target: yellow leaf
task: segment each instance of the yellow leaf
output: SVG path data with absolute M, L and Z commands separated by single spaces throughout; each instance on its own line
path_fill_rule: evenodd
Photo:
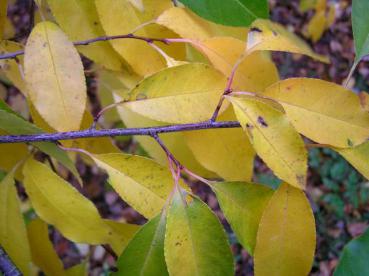
M 226 180 L 233 181 L 251 180 L 253 172 L 253 164 L 255 153 L 246 134 L 240 129 L 215 129 L 213 130 L 209 130 L 193 131 L 184 133 L 188 145 L 198 161 L 206 168 L 216 173 L 224 179 Z M 233 110 L 230 106 L 218 119 L 218 121 L 229 121 L 236 120 Z
M 20 203 L 18 197 L 15 185 L 13 178 L 14 174 L 14 170 L 6 175 L 4 179 L 0 183 L 0 243 L 16 266 L 21 270 L 24 275 L 29 275 L 31 267 L 31 254 L 28 241 L 26 229 L 20 207 Z
M 27 96 L 27 90 L 26 85 L 21 75 L 19 70 L 18 65 L 15 60 L 11 59 L 7 59 L 3 60 L 0 60 L 0 68 L 5 75 L 13 84 L 15 86 L 22 92 L 24 96 Z M 23 50 L 23 46 L 20 44 L 15 42 L 3 40 L 4 41 L 0 41 L 0 53 L 3 54 Z M 22 65 L 23 62 L 23 56 L 18 56 L 19 60 Z
M 145 79 L 135 88 L 130 93 L 130 101 L 122 104 L 131 110 L 143 116 L 159 121 L 170 123 L 191 123 L 204 121 L 210 118 L 217 104 L 226 84 L 226 78 L 219 72 L 208 65 L 196 63 L 192 63 L 165 69 Z
M 6 19 L 7 19 L 7 7 L 8 5 L 7 0 L 4 0 L 0 2 L 0 40 L 4 39 L 3 38 L 4 31 Z
M 160 212 L 165 203 L 165 202 L 173 187 L 173 179 L 169 170 L 150 159 L 138 156 L 123 154 L 100 154 L 91 156 L 99 167 L 107 171 L 110 181 L 110 183 L 116 191 L 122 198 L 124 200 L 136 210 L 147 218 L 152 218 Z
M 75 265 L 69 268 L 65 271 L 65 274 L 68 276 L 87 276 L 88 274 L 87 268 L 88 269 L 86 261 L 83 262 L 77 265 Z
M 29 159 L 23 167 L 24 179 L 24 183 L 27 193 L 38 216 L 46 222 L 54 226 L 67 238 L 75 242 L 93 244 L 104 244 L 108 243 L 112 244 L 121 239 L 120 235 L 113 230 L 100 216 L 96 208 L 91 201 L 86 198 L 67 182 L 61 178 L 45 165 L 34 160 Z
M 102 25 L 106 34 L 110 36 L 117 35 L 121 35 L 130 33 L 140 25 L 153 19 L 156 17 L 163 11 L 171 6 L 171 1 L 167 0 L 159 1 L 144 0 L 143 3 L 145 8 L 143 12 L 141 12 L 133 7 L 129 0 L 95 0 L 97 11 Z M 110 42 L 113 47 L 131 66 L 135 72 L 143 76 L 152 74 L 165 67 L 165 62 L 158 52 L 151 47 L 144 41 L 139 41 L 131 39 L 125 39 L 123 40 L 112 40 Z M 158 37 L 157 33 L 151 29 L 149 31 L 145 28 L 135 32 L 135 34 L 147 37 Z M 141 62 L 143 57 L 144 57 L 145 62 Z
M 256 19 L 252 25 L 251 30 L 248 35 L 247 48 L 247 53 L 264 50 L 289 52 L 306 55 L 311 57 L 322 62 L 328 63 L 329 59 L 326 57 L 321 55 L 315 54 L 305 42 L 301 39 L 292 33 L 288 31 L 282 26 L 277 23 L 273 23 L 267 20 L 261 19 Z
M 233 90 L 237 91 L 241 90 L 251 92 L 256 92 L 263 91 L 265 88 L 279 80 L 278 70 L 266 52 L 255 52 L 246 57 L 239 66 L 234 77 L 234 81 L 232 86 Z M 244 51 L 246 46 L 245 42 L 229 37 L 217 37 L 205 40 L 201 44 L 202 46 L 193 45 L 206 56 L 214 67 L 223 73 L 226 77 L 230 76 L 233 67 Z
M 366 142 L 362 144 L 353 148 L 349 148 L 343 149 L 334 148 L 334 150 L 338 152 L 340 154 L 349 162 L 364 176 L 368 179 L 369 179 L 369 142 Z
M 180 191 L 176 190 L 168 212 L 164 245 L 165 257 L 169 275 L 183 276 L 194 275 L 214 275 L 229 276 L 234 275 L 233 259 L 224 230 L 218 219 L 206 204 L 197 198 L 193 198 L 190 203 L 186 203 Z
M 313 42 L 317 42 L 321 37 L 324 32 L 326 27 L 326 21 L 327 21 L 324 9 L 323 11 L 318 12 L 313 16 L 308 25 L 307 29 L 309 37 L 311 37 L 311 38 Z
M 254 98 L 243 96 L 245 97 L 228 97 L 234 106 L 236 115 L 242 127 L 248 135 L 251 142 L 254 147 L 256 152 L 278 177 L 286 181 L 297 188 L 304 189 L 306 180 L 307 168 L 307 152 L 303 140 L 289 122 L 285 114 L 271 106 L 261 101 Z
M 156 23 L 164 26 L 172 30 L 179 35 L 184 38 L 189 39 L 201 40 L 216 36 L 230 36 L 238 38 L 244 40 L 247 32 L 247 28 L 233 27 L 225 26 L 216 24 L 205 20 L 193 13 L 189 10 L 185 8 L 173 7 L 166 10 L 156 19 Z
M 333 24 L 335 20 L 336 14 L 336 6 L 334 4 L 330 4 L 329 6 L 326 22 L 326 29 L 329 29 Z
M 292 276 L 299 275 L 308 275 L 311 269 L 315 250 L 316 240 L 315 223 L 313 214 L 309 203 L 303 191 L 286 184 L 282 184 L 272 197 L 269 202 L 262 216 L 259 226 L 254 256 L 254 267 L 255 275 L 263 276 L 276 275 Z
M 50 22 L 43 22 L 36 25 L 33 29 L 28 39 L 25 51 L 25 78 L 27 83 L 28 91 L 31 100 L 37 110 L 50 126 L 59 131 L 63 131 L 78 130 L 86 107 L 86 89 L 85 78 L 81 59 L 73 45 L 62 31 L 54 24 Z
M 345 148 L 355 146 L 360 144 L 369 138 L 369 114 L 361 108 L 358 96 L 352 92 L 338 85 L 323 80 L 303 78 L 292 78 L 280 82 L 270 87 L 265 90 L 265 95 L 278 101 L 283 107 L 289 119 L 298 132 L 320 144 L 326 144 L 341 148 Z
M 210 178 L 215 176 L 215 174 L 207 170 L 198 162 L 186 143 L 185 134 L 180 132 L 174 133 L 164 133 L 160 135 L 160 137 L 166 146 L 180 162 L 190 170 L 199 175 Z M 121 118 L 127 127 L 146 127 L 167 125 L 167 123 L 160 122 L 149 119 L 131 111 L 127 108 L 123 106 L 118 106 L 118 112 Z M 150 137 L 144 136 L 135 136 L 135 138 L 147 152 L 147 153 L 159 163 L 164 166 L 168 166 L 168 160 L 165 153 L 155 140 Z
M 99 20 L 94 1 L 90 0 L 69 1 L 51 0 L 47 0 L 53 14 L 63 30 L 68 36 L 71 41 L 79 41 L 99 37 L 105 35 L 103 29 Z M 111 70 L 119 71 L 124 66 L 120 57 L 113 49 L 109 42 L 99 42 L 84 46 L 78 46 L 77 49 L 85 56 Z
M 141 12 L 144 12 L 145 8 L 143 1 L 144 0 L 129 0 L 132 5 Z
M 327 2 L 326 0 L 317 0 L 315 6 L 315 10 L 318 12 L 325 11 Z
M 65 275 L 64 271 L 63 264 L 56 253 L 50 240 L 49 239 L 48 225 L 38 218 L 36 218 L 30 222 L 27 226 L 28 237 L 30 245 L 32 255 L 32 259 L 33 263 L 39 267 L 46 275 Z

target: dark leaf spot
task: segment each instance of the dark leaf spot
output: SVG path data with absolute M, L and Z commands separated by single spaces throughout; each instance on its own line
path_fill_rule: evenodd
M 256 27 L 253 27 L 249 30 L 252 32 L 257 32 L 261 33 L 263 31 L 261 30 L 260 29 Z
M 353 145 L 354 145 L 352 141 L 348 138 L 347 141 L 347 143 L 349 147 L 353 147 Z
M 257 120 L 259 124 L 263 127 L 268 127 L 268 125 L 264 119 L 264 118 L 260 116 L 259 115 Z

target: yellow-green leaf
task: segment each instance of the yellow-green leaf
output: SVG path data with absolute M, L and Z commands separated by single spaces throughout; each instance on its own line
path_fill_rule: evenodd
M 47 0 L 52 12 L 58 23 L 72 41 L 76 41 L 85 40 L 101 36 L 105 34 L 98 17 L 94 1 L 90 0 L 67 1 L 53 0 Z M 97 42 L 89 45 L 77 47 L 78 51 L 92 60 L 102 65 L 111 70 L 118 71 L 122 69 L 122 60 L 112 47 L 109 42 Z
M 314 53 L 308 45 L 301 39 L 292 33 L 288 31 L 282 26 L 277 23 L 273 23 L 267 20 L 263 19 L 258 19 L 253 22 L 251 30 L 248 35 L 247 48 L 247 52 L 250 53 L 256 51 L 268 50 L 273 51 L 280 51 L 306 55 L 311 57 L 322 62 L 328 63 L 329 61 L 327 57 Z
M 4 38 L 3 37 L 4 32 L 5 24 L 7 17 L 7 7 L 8 5 L 7 0 L 4 0 L 0 2 L 0 40 Z
M 235 74 L 232 87 L 234 91 L 239 91 L 258 92 L 262 91 L 267 87 L 279 80 L 279 76 L 278 71 L 275 65 L 271 60 L 269 53 L 260 51 L 248 55 L 240 64 Z M 193 45 L 206 56 L 214 67 L 222 72 L 226 77 L 230 76 L 233 67 L 242 54 L 245 50 L 246 46 L 245 42 L 231 37 L 215 37 L 201 42 L 201 45 Z
M 218 200 L 221 208 L 225 216 L 243 247 L 251 254 L 253 254 L 256 242 L 256 236 L 262 214 L 271 197 L 273 194 L 273 190 L 264 185 L 242 182 L 219 182 L 212 185 L 211 187 L 216 194 Z
M 26 162 L 23 169 L 24 177 L 24 184 L 32 205 L 39 217 L 49 224 L 54 226 L 67 238 L 75 242 L 94 244 L 102 244 L 111 243 L 115 240 L 120 239 L 120 236 L 102 219 L 93 203 L 82 195 L 72 186 L 67 182 L 61 178 L 45 165 L 31 159 Z
M 308 25 L 307 31 L 313 42 L 317 42 L 321 37 L 325 30 L 327 22 L 326 13 L 325 15 L 325 10 L 323 10 L 318 12 L 313 16 Z
M 335 152 L 336 151 L 340 154 L 354 167 L 364 176 L 368 179 L 369 179 L 369 142 L 366 142 L 362 144 L 353 148 L 349 148 L 343 149 L 334 148 Z
M 124 276 L 139 275 L 143 276 L 148 275 L 159 275 L 163 276 L 168 275 L 164 255 L 164 241 L 166 222 L 165 214 L 160 214 L 146 223 L 137 233 L 119 258 L 117 262 L 118 271 L 112 275 Z
M 208 206 L 197 198 L 193 198 L 190 203 L 186 203 L 179 191 L 177 190 L 174 196 L 170 207 L 168 211 L 167 224 L 165 238 L 165 257 L 168 269 L 170 275 L 182 276 L 193 275 L 214 275 L 229 276 L 234 275 L 233 259 L 224 230 L 218 219 Z
M 316 241 L 315 220 L 310 205 L 303 191 L 286 184 L 282 184 L 272 197 L 269 202 L 262 216 L 259 227 L 254 255 L 254 267 L 255 275 L 261 276 L 278 275 L 290 276 L 301 275 L 308 275 L 311 269 L 315 250 Z
M 233 181 L 244 181 L 251 180 L 253 172 L 253 166 L 255 153 L 246 134 L 240 129 L 214 129 L 212 130 L 203 130 L 187 132 L 184 135 L 188 145 L 198 161 L 206 168 L 214 172 L 226 180 Z M 229 107 L 218 119 L 218 121 L 229 121 L 236 120 L 232 107 Z
M 50 240 L 49 239 L 48 225 L 40 219 L 36 218 L 30 222 L 27 226 L 28 237 L 30 245 L 33 263 L 39 267 L 46 275 L 65 275 L 64 271 L 63 264 L 56 253 Z
M 138 156 L 114 153 L 112 154 L 105 154 L 93 155 L 91 156 L 99 167 L 107 171 L 111 184 L 118 194 L 130 205 L 141 214 L 148 218 L 152 218 L 160 212 L 173 186 L 173 179 L 169 170 L 150 159 Z
M 359 97 L 352 92 L 336 84 L 318 79 L 298 78 L 292 78 L 280 82 L 266 89 L 265 95 L 278 101 L 283 107 L 289 119 L 298 132 L 320 144 L 326 144 L 341 148 L 345 148 L 355 146 L 360 144 L 369 138 L 369 113 L 361 108 Z
M 131 91 L 129 101 L 122 104 L 135 112 L 146 117 L 159 121 L 171 123 L 193 123 L 208 120 L 212 115 L 226 84 L 226 78 L 219 72 L 208 65 L 197 63 L 192 63 L 169 68 L 161 71 L 145 79 L 135 88 Z
M 59 131 L 63 131 L 78 130 L 86 107 L 86 88 L 84 72 L 82 63 L 77 51 L 72 44 L 58 26 L 50 22 L 43 22 L 36 25 L 33 29 L 27 41 L 24 60 L 25 74 L 29 95 L 33 105 L 50 126 Z
M 102 25 L 106 34 L 110 36 L 117 35 L 121 35 L 130 33 L 140 25 L 149 21 L 160 15 L 160 13 L 172 6 L 171 1 L 167 0 L 158 1 L 144 0 L 143 3 L 145 8 L 143 12 L 140 11 L 133 6 L 129 0 L 95 0 L 97 11 Z M 129 39 L 125 39 L 123 40 L 112 40 L 110 42 L 113 47 L 131 66 L 135 72 L 143 76 L 152 74 L 165 67 L 165 62 L 158 52 L 151 47 L 144 41 L 140 41 Z M 138 31 L 134 34 L 149 37 L 153 37 L 157 38 L 159 33 L 157 28 L 154 28 L 149 26 Z M 145 62 L 142 62 L 144 57 Z
M 6 175 L 4 179 L 0 183 L 0 243 L 16 266 L 21 270 L 23 274 L 27 275 L 30 273 L 31 265 L 31 252 L 29 246 L 26 228 L 21 211 L 18 196 L 13 178 L 14 176 L 14 170 Z
M 290 123 L 284 113 L 270 105 L 253 97 L 244 96 L 242 97 L 228 97 L 234 106 L 236 115 L 242 127 L 248 135 L 251 142 L 254 147 L 256 152 L 278 177 L 299 188 L 304 189 L 306 180 L 307 168 L 307 152 L 303 140 Z

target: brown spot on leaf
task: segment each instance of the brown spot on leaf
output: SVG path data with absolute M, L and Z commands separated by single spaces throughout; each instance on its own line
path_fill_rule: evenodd
M 264 118 L 260 116 L 259 115 L 257 120 L 259 124 L 263 127 L 268 127 L 268 125 L 264 119 Z

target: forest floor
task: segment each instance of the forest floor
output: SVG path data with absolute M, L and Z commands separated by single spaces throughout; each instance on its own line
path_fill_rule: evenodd
M 309 171 L 307 191 L 313 208 L 317 227 L 317 247 L 315 259 L 311 275 L 318 275 L 327 276 L 332 274 L 344 245 L 349 241 L 363 232 L 368 227 L 369 213 L 369 183 L 342 158 L 331 150 L 311 149 L 309 155 Z M 329 56 L 331 64 L 322 64 L 306 57 L 282 53 L 273 53 L 273 58 L 280 71 L 281 78 L 294 77 L 317 77 L 341 84 L 347 76 L 351 65 L 354 59 L 354 49 L 351 26 L 351 1 L 342 0 L 328 1 L 336 6 L 335 22 L 316 43 L 312 43 L 309 39 L 305 39 L 316 52 Z M 100 173 L 97 169 L 78 162 L 78 169 L 83 177 L 84 186 L 82 192 L 95 203 L 103 218 L 122 219 L 130 223 L 144 224 L 145 219 L 123 202 L 106 182 L 106 175 Z M 100 246 L 89 247 L 82 245 L 76 246 L 61 236 L 59 232 L 53 229 L 50 236 L 59 255 L 67 268 L 88 258 L 90 265 L 90 271 L 92 275 L 102 275 L 108 272 L 110 267 L 114 265 L 114 259 Z M 283 0 L 271 0 L 271 19 L 282 24 L 292 31 L 304 38 L 308 23 L 314 14 L 313 10 L 301 12 L 299 8 L 299 1 Z M 240 246 L 221 212 L 214 194 L 204 185 L 200 183 L 191 183 L 194 192 L 207 202 L 223 222 L 229 235 L 237 266 L 237 275 L 253 275 L 252 264 L 252 259 Z M 23 42 L 28 33 L 32 17 L 29 12 L 32 8 L 29 0 L 17 0 L 9 9 L 8 14 L 16 28 L 16 39 Z M 369 69 L 368 63 L 362 61 L 348 86 L 355 91 L 369 91 Z M 274 187 L 278 186 L 280 182 L 260 160 L 255 160 L 255 181 Z M 130 138 L 119 140 L 119 146 L 132 152 L 137 152 L 141 148 Z M 92 74 L 88 79 L 90 91 L 89 96 L 92 101 L 97 97 L 94 93 L 95 81 Z M 14 101 L 19 95 L 15 88 L 9 88 L 7 101 Z M 88 251 L 92 252 L 86 257 Z

